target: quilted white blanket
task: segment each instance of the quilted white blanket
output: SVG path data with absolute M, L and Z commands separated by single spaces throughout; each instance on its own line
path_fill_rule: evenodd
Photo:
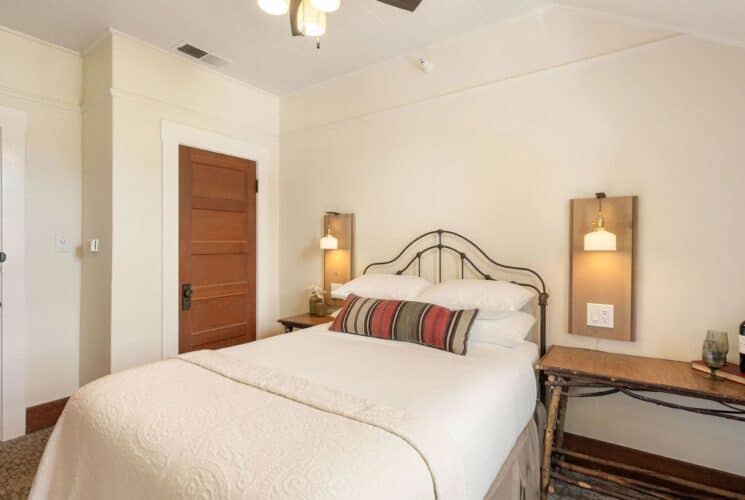
M 175 498 L 228 499 L 354 498 L 459 499 L 464 497 L 463 466 L 447 432 L 430 427 L 401 410 L 379 405 L 294 377 L 237 360 L 215 351 L 201 351 L 106 377 L 82 388 L 70 399 L 48 443 L 29 498 L 33 499 L 168 499 Z

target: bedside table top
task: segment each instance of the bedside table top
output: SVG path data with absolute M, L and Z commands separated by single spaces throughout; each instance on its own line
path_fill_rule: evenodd
M 302 327 L 306 328 L 334 321 L 333 317 L 327 315 L 323 316 L 315 316 L 308 313 L 292 316 L 279 319 L 278 322 L 284 325 L 289 326 Z
M 591 379 L 609 380 L 621 384 L 627 384 L 646 387 L 650 389 L 696 397 L 724 400 L 745 405 L 745 386 L 729 381 L 712 381 L 704 374 L 693 369 L 690 363 L 654 358 L 650 358 L 560 346 L 552 346 L 549 351 L 538 363 L 538 368 L 549 374 L 573 376 Z

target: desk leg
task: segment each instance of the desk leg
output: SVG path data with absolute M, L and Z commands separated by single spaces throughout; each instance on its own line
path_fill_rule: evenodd
M 563 388 L 552 384 L 557 380 L 554 376 L 549 376 L 548 381 L 550 389 L 550 395 L 544 440 L 544 453 L 541 471 L 541 500 L 546 500 L 548 493 L 550 480 L 551 466 L 551 461 L 554 439 L 554 434 L 557 424 L 559 409 Z
M 564 435 L 565 419 L 567 403 L 569 398 L 566 394 L 568 392 L 567 388 L 563 388 L 559 402 L 555 435 L 555 447 L 560 448 L 564 448 Z

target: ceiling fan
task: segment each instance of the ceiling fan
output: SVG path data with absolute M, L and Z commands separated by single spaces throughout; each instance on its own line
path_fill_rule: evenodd
M 290 14 L 291 32 L 293 36 L 319 37 L 326 33 L 326 15 L 339 9 L 341 0 L 258 0 L 258 4 L 261 9 L 271 15 L 279 15 Z M 414 12 L 423 0 L 378 0 L 379 2 Z

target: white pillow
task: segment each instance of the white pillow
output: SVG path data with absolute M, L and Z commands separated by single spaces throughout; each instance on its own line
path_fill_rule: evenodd
M 524 307 L 534 298 L 535 294 L 526 287 L 503 281 L 479 280 L 454 280 L 434 285 L 416 297 L 416 301 L 436 304 L 452 310 L 471 309 L 479 309 L 479 318 L 482 319 L 498 317 L 499 313 L 519 311 Z
M 512 347 L 517 343 L 525 340 L 536 322 L 536 319 L 531 315 L 522 311 L 505 313 L 501 319 L 476 319 L 473 323 L 468 336 L 468 342 L 479 342 L 503 345 L 508 347 Z
M 432 286 L 431 282 L 418 276 L 406 275 L 378 274 L 368 274 L 360 277 L 348 282 L 333 292 L 333 297 L 344 300 L 351 294 L 363 297 L 390 300 L 410 300 L 416 297 L 423 291 Z

